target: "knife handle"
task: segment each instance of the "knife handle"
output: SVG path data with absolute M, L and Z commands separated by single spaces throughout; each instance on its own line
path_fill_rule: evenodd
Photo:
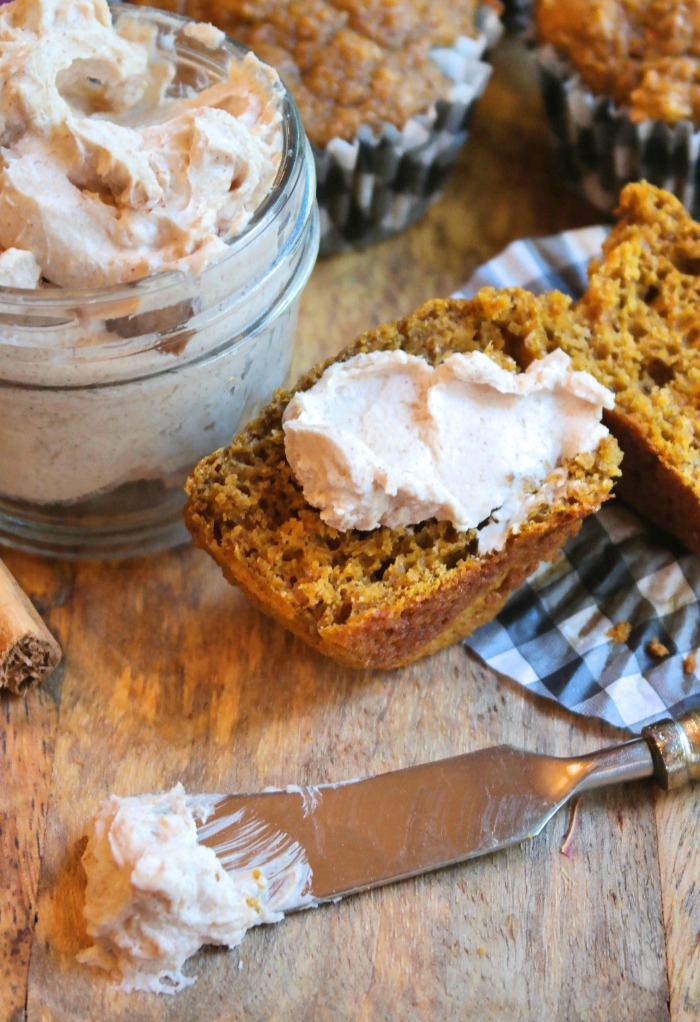
M 665 719 L 645 727 L 641 732 L 649 747 L 654 765 L 654 779 L 664 790 L 675 789 L 690 781 L 700 779 L 700 710 L 692 710 L 680 716 L 677 720 Z

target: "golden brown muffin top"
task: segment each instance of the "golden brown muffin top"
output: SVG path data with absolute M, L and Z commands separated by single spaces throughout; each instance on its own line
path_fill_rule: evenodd
M 684 119 L 700 124 L 700 2 L 696 0 L 538 0 L 536 10 L 538 41 L 549 43 L 568 56 L 583 81 L 595 94 L 611 97 L 617 106 L 626 110 L 633 121 L 657 120 L 672 124 Z
M 452 83 L 429 56 L 432 47 L 451 45 L 459 35 L 475 37 L 476 10 L 485 2 L 499 12 L 499 0 L 297 0 L 162 0 L 159 4 L 199 20 L 213 23 L 277 69 L 299 107 L 308 138 L 321 148 L 334 136 L 352 140 L 361 124 L 377 129 L 386 121 L 400 128 L 409 118 L 429 108 L 436 99 L 448 97 Z

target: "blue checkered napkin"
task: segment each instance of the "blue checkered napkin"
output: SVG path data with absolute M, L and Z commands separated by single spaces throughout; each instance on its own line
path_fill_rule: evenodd
M 556 288 L 577 298 L 586 287 L 586 269 L 591 258 L 599 254 L 608 229 L 600 225 L 547 237 L 520 240 L 513 243 L 495 258 L 479 267 L 463 288 L 457 293 L 457 297 L 471 297 L 481 287 L 523 287 L 537 294 Z
M 625 507 L 613 501 L 585 520 L 579 534 L 568 542 L 559 563 L 543 566 L 511 597 L 497 618 L 466 639 L 464 644 L 495 670 L 576 713 L 601 718 L 612 724 L 637 732 L 646 724 L 665 716 L 674 716 L 700 701 L 700 560 L 642 523 Z M 595 227 L 542 239 L 517 241 L 476 273 L 458 294 L 468 298 L 482 286 L 522 286 L 537 293 L 556 287 L 575 296 L 583 291 L 588 260 L 598 253 L 607 229 Z M 627 638 L 609 634 L 615 625 L 630 626 Z

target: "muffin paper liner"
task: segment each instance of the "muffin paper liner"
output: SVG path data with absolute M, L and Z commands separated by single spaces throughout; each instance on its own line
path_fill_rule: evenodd
M 502 17 L 504 25 L 507 31 L 518 34 L 528 36 L 531 34 L 533 22 L 533 4 L 534 0 L 502 0 L 503 8 L 503 12 Z
M 698 186 L 700 143 L 700 133 L 689 120 L 670 125 L 656 121 L 634 122 L 607 97 L 596 96 L 581 81 L 568 60 L 560 55 L 549 45 L 537 47 L 536 56 L 544 105 L 560 172 L 567 184 L 602 211 L 609 212 L 615 208 L 621 189 L 630 181 L 645 180 L 676 195 L 694 217 L 700 216 L 700 190 Z
M 312 145 L 316 166 L 321 231 L 320 254 L 325 255 L 354 248 L 363 248 L 395 234 L 419 219 L 439 195 L 467 137 L 472 113 L 491 73 L 491 66 L 482 58 L 503 31 L 500 19 L 492 8 L 480 8 L 477 21 L 478 39 L 460 37 L 452 47 L 433 50 L 432 57 L 454 83 L 450 99 L 437 101 L 430 110 L 409 120 L 401 129 L 387 124 L 378 133 L 362 127 L 351 143 L 335 137 L 323 149 Z
M 562 558 L 554 565 L 543 565 L 508 601 L 497 617 L 465 640 L 463 644 L 495 670 L 534 692 L 557 702 L 574 713 L 600 718 L 611 724 L 635 732 L 654 720 L 675 715 L 700 704 L 700 560 L 667 536 L 640 521 L 633 512 L 613 499 L 596 515 L 586 518 L 579 533 L 565 544 Z M 477 271 L 457 296 L 470 297 L 482 286 L 521 286 L 538 293 L 556 288 L 577 297 L 585 290 L 587 262 L 598 254 L 607 229 L 599 226 L 545 238 L 520 240 Z M 625 622 L 631 627 L 625 641 L 615 641 L 609 633 L 612 626 Z M 668 652 L 656 656 L 648 650 L 651 640 L 658 640 Z

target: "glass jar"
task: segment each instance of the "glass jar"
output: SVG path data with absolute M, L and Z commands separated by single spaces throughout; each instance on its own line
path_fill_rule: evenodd
M 0 288 L 0 541 L 16 548 L 59 556 L 120 557 L 171 547 L 189 538 L 182 520 L 185 478 L 200 457 L 225 444 L 289 376 L 299 297 L 316 260 L 319 236 L 313 161 L 294 102 L 284 95 L 282 162 L 271 193 L 242 234 L 232 240 L 224 257 L 196 276 L 168 271 L 131 284 L 89 290 Z M 158 11 L 118 4 L 111 8 L 116 22 L 123 14 L 156 24 L 163 52 L 176 61 L 175 89 L 194 83 L 199 90 L 225 78 L 230 60 L 241 60 L 244 52 L 228 40 L 211 49 L 183 31 L 187 19 Z

